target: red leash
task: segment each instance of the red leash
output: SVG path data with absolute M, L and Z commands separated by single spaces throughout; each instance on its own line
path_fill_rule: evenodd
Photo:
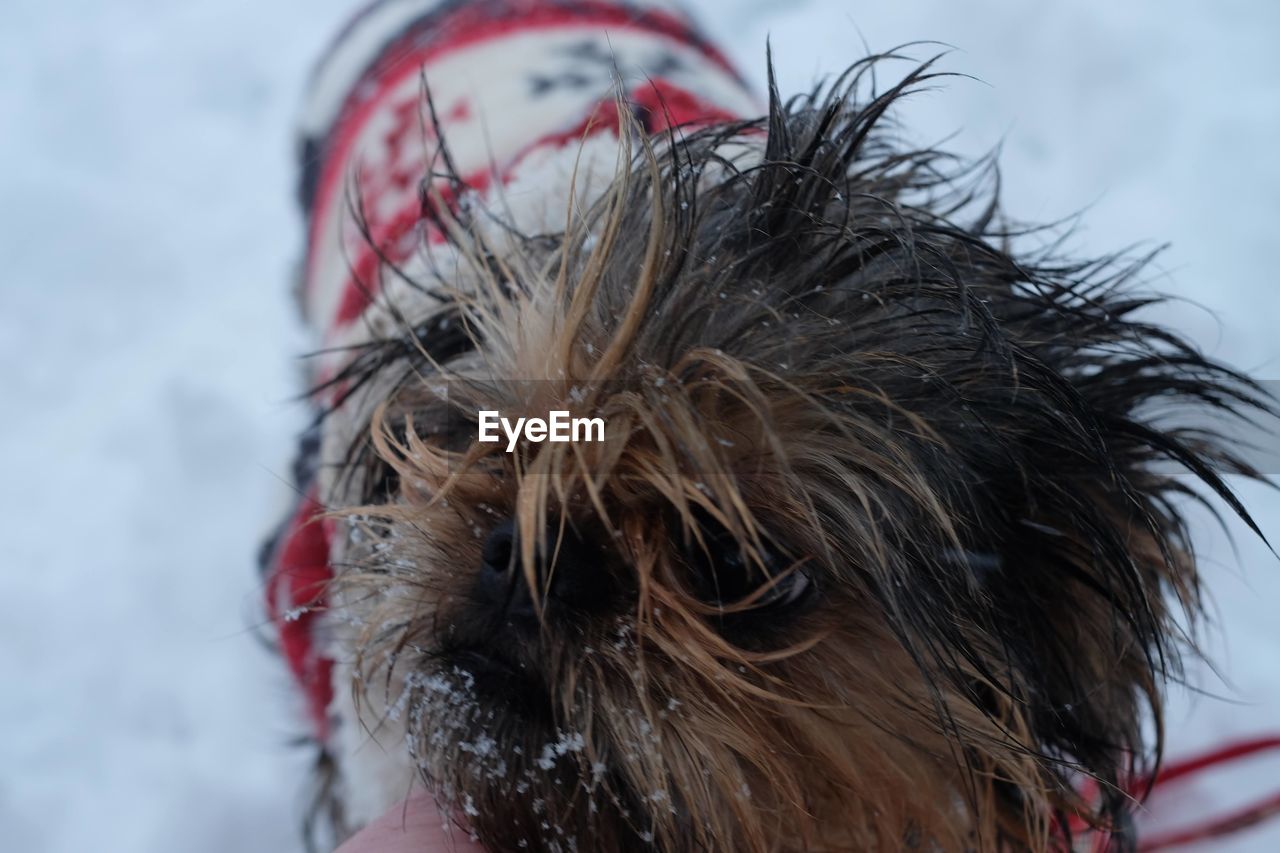
M 1280 816 L 1280 789 L 1271 795 L 1221 816 L 1204 820 L 1185 827 L 1139 838 L 1139 853 L 1153 853 L 1238 832 L 1273 817 Z M 1164 766 L 1155 776 L 1151 783 L 1153 790 L 1192 776 L 1204 770 L 1233 762 L 1251 756 L 1270 751 L 1280 752 L 1280 737 L 1264 737 L 1227 744 L 1215 750 Z M 1130 790 L 1137 792 L 1145 788 L 1146 781 Z
M 1137 849 L 1139 853 L 1160 853 L 1194 843 L 1223 837 L 1243 830 L 1280 815 L 1280 788 L 1274 793 L 1255 802 L 1222 815 L 1208 818 L 1176 829 L 1139 834 Z M 1270 736 L 1229 743 L 1207 752 L 1164 765 L 1155 775 L 1138 778 L 1127 787 L 1127 793 L 1136 800 L 1141 800 L 1148 793 L 1156 793 L 1205 771 L 1270 751 L 1280 752 L 1280 736 Z M 1069 819 L 1068 830 L 1075 843 L 1057 848 L 1065 853 L 1069 850 L 1091 853 L 1107 853 L 1111 848 L 1111 833 L 1105 829 L 1091 827 L 1079 816 Z M 1098 797 L 1097 781 L 1087 777 L 1081 784 L 1080 793 L 1088 802 Z

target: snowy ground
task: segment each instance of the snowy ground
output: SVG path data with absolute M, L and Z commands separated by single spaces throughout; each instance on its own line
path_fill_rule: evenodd
M 0 491 L 0 844 L 13 851 L 294 851 L 305 756 L 287 744 L 297 732 L 288 680 L 253 636 L 259 596 L 251 561 L 259 535 L 287 498 L 281 478 L 300 412 L 287 401 L 295 389 L 292 357 L 306 347 L 285 297 L 302 236 L 291 202 L 290 125 L 308 64 L 350 10 L 350 0 L 112 0 L 5 0 L 0 39 L 0 468 L 8 485 Z M 924 140 L 961 131 L 953 146 L 977 154 L 1003 139 L 1008 204 L 1022 218 L 1054 219 L 1091 205 L 1078 245 L 1087 251 L 1167 238 L 1165 289 L 1198 302 L 1168 310 L 1165 317 L 1216 354 L 1262 378 L 1280 378 L 1280 291 L 1272 268 L 1280 207 L 1280 51 L 1280 5 L 1272 2 L 933 0 L 714 0 L 698 6 L 740 64 L 759 79 L 765 36 L 771 32 L 784 88 L 794 90 L 873 48 L 932 38 L 958 47 L 944 67 L 976 76 L 917 99 L 907 117 Z M 1208 641 L 1227 681 L 1197 669 L 1195 683 L 1227 699 L 1173 695 L 1169 739 L 1174 756 L 1230 737 L 1280 727 L 1280 563 L 1245 535 L 1236 554 L 1207 522 L 1201 536 L 1217 616 Z M 1280 766 L 1275 763 L 1188 790 L 1174 810 L 1223 807 L 1228 796 L 1274 789 Z M 1254 486 L 1243 489 L 1270 536 L 1280 540 L 1280 499 Z M 1280 850 L 1280 825 L 1205 850 Z

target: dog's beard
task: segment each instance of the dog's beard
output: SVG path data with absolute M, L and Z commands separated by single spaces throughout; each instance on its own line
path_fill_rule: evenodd
M 692 531 L 665 530 L 652 514 L 615 512 L 620 536 L 609 536 L 606 548 L 618 557 L 570 567 L 564 554 L 593 539 L 586 523 L 549 544 L 559 555 L 550 580 L 537 576 L 543 594 L 534 617 L 496 604 L 477 574 L 489 573 L 476 528 L 489 540 L 495 527 L 476 518 L 503 506 L 491 495 L 463 497 L 456 483 L 446 508 L 389 512 L 383 522 L 360 521 L 369 542 L 396 544 L 364 560 L 370 571 L 345 577 L 342 587 L 376 596 L 376 606 L 348 606 L 370 629 L 359 644 L 364 672 L 390 677 L 389 713 L 406 721 L 414 760 L 441 798 L 492 845 L 541 849 L 773 849 L 804 844 L 835 849 L 894 848 L 928 824 L 931 838 L 964 843 L 974 826 L 956 815 L 957 774 L 946 734 L 933 709 L 939 697 L 953 707 L 951 724 L 970 743 L 991 743 L 990 773 L 1035 784 L 1036 765 L 999 744 L 1007 736 L 989 719 L 927 681 L 852 586 L 815 564 L 782 572 L 736 601 L 713 597 L 692 570 L 717 572 L 689 540 L 703 535 L 709 546 L 725 546 L 708 520 Z M 617 583 L 594 582 L 590 597 L 558 589 L 554 573 L 584 570 L 616 577 Z M 723 593 L 735 582 L 720 568 Z M 1001 725 L 1020 726 L 1019 719 L 998 717 Z M 420 565 L 441 567 L 424 579 Z M 643 593 L 632 571 L 642 565 Z
M 1072 816 L 1115 827 L 1128 807 L 1122 785 L 1160 749 L 1141 734 L 1165 678 L 1176 673 L 1180 639 L 1169 604 L 1195 615 L 1198 588 L 1176 496 L 1186 487 L 1155 463 L 1174 461 L 1226 496 L 1220 472 L 1248 471 L 1211 437 L 1175 433 L 1139 415 L 1153 401 L 1210 402 L 1227 412 L 1259 405 L 1250 382 L 1132 315 L 1145 304 L 1125 292 L 1138 267 L 1011 256 L 982 204 L 974 221 L 958 225 L 976 191 L 937 171 L 941 154 L 895 150 L 875 128 L 887 101 L 929 78 L 923 69 L 864 109 L 851 101 L 861 75 L 832 96 L 772 105 L 759 161 L 739 170 L 721 154 L 746 128 L 704 130 L 629 158 L 595 212 L 553 241 L 504 235 L 520 252 L 450 222 L 468 280 L 439 312 L 368 346 L 342 377 L 351 395 L 332 417 L 360 426 L 327 498 L 348 511 L 349 535 L 333 599 L 349 624 L 360 694 L 404 721 L 413 758 L 430 787 L 493 849 L 1044 849 Z M 480 408 L 526 417 L 563 409 L 606 418 L 600 444 L 495 446 L 473 441 Z M 1100 801 L 1081 802 L 1072 784 L 1083 773 L 1104 783 Z

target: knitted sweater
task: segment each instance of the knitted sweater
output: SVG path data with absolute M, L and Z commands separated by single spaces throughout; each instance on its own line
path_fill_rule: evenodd
M 312 381 L 320 387 L 342 369 L 349 347 L 378 332 L 384 319 L 380 303 L 394 302 L 400 316 L 428 313 L 431 301 L 403 283 L 440 268 L 429 260 L 433 249 L 447 243 L 431 217 L 423 217 L 424 183 L 431 181 L 450 204 L 467 192 L 473 205 L 500 205 L 505 220 L 527 234 L 561 230 L 572 187 L 581 203 L 600 193 L 612 176 L 619 145 L 614 95 L 619 86 L 644 130 L 654 134 L 670 126 L 729 120 L 759 114 L 759 104 L 726 59 L 700 35 L 682 6 L 673 0 L 380 0 L 368 6 L 341 32 L 314 72 L 302 115 L 301 200 L 307 223 L 307 245 L 298 299 L 323 355 L 314 359 Z M 355 720 L 349 697 L 352 672 L 334 661 L 324 638 L 325 587 L 342 544 L 338 525 L 318 516 L 331 496 L 325 467 L 314 458 L 351 435 L 329 425 L 304 442 L 298 487 L 305 496 L 264 555 L 268 610 L 279 632 L 281 648 L 305 698 L 313 735 L 333 753 L 346 782 L 345 809 L 356 824 L 371 819 L 403 795 L 413 771 L 399 749 L 361 748 L 368 734 Z M 446 169 L 463 187 L 437 177 Z M 402 274 L 384 274 L 391 264 Z

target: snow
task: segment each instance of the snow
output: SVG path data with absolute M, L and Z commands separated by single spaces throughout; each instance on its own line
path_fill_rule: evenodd
M 302 235 L 292 201 L 291 132 L 309 65 L 354 7 L 338 0 L 190 0 L 182 3 L 7 0 L 0 36 L 0 378 L 3 547 L 0 556 L 0 833 L 7 849 L 27 851 L 297 851 L 306 751 L 290 745 L 303 719 L 283 667 L 257 640 L 259 589 L 252 562 L 259 537 L 287 503 L 287 457 L 303 416 L 294 404 L 296 355 L 307 348 L 287 298 Z M 1280 223 L 1280 166 L 1272 150 L 1280 134 L 1280 5 L 1269 2 L 1165 0 L 1016 2 L 929 0 L 707 0 L 697 5 L 738 63 L 760 82 L 765 36 L 771 34 L 784 90 L 794 91 L 873 48 L 930 38 L 956 46 L 942 68 L 968 74 L 916 99 L 905 114 L 913 134 L 977 154 L 1002 141 L 1007 205 L 1023 219 L 1057 219 L 1089 207 L 1076 245 L 1086 252 L 1169 239 L 1162 287 L 1188 300 L 1163 315 L 1221 357 L 1263 379 L 1280 375 L 1280 291 L 1273 279 L 1274 230 Z M 1176 690 L 1170 702 L 1169 753 L 1176 757 L 1232 737 L 1280 728 L 1280 564 L 1235 522 L 1238 555 L 1207 519 L 1198 526 L 1216 616 L 1205 641 L 1223 676 L 1197 666 L 1191 681 L 1214 697 Z M 1213 811 L 1276 787 L 1274 761 L 1189 786 L 1153 819 L 1185 818 L 1184 806 Z M 1242 491 L 1271 538 L 1280 540 L 1277 495 L 1248 484 Z M 1203 850 L 1280 850 L 1280 822 Z

